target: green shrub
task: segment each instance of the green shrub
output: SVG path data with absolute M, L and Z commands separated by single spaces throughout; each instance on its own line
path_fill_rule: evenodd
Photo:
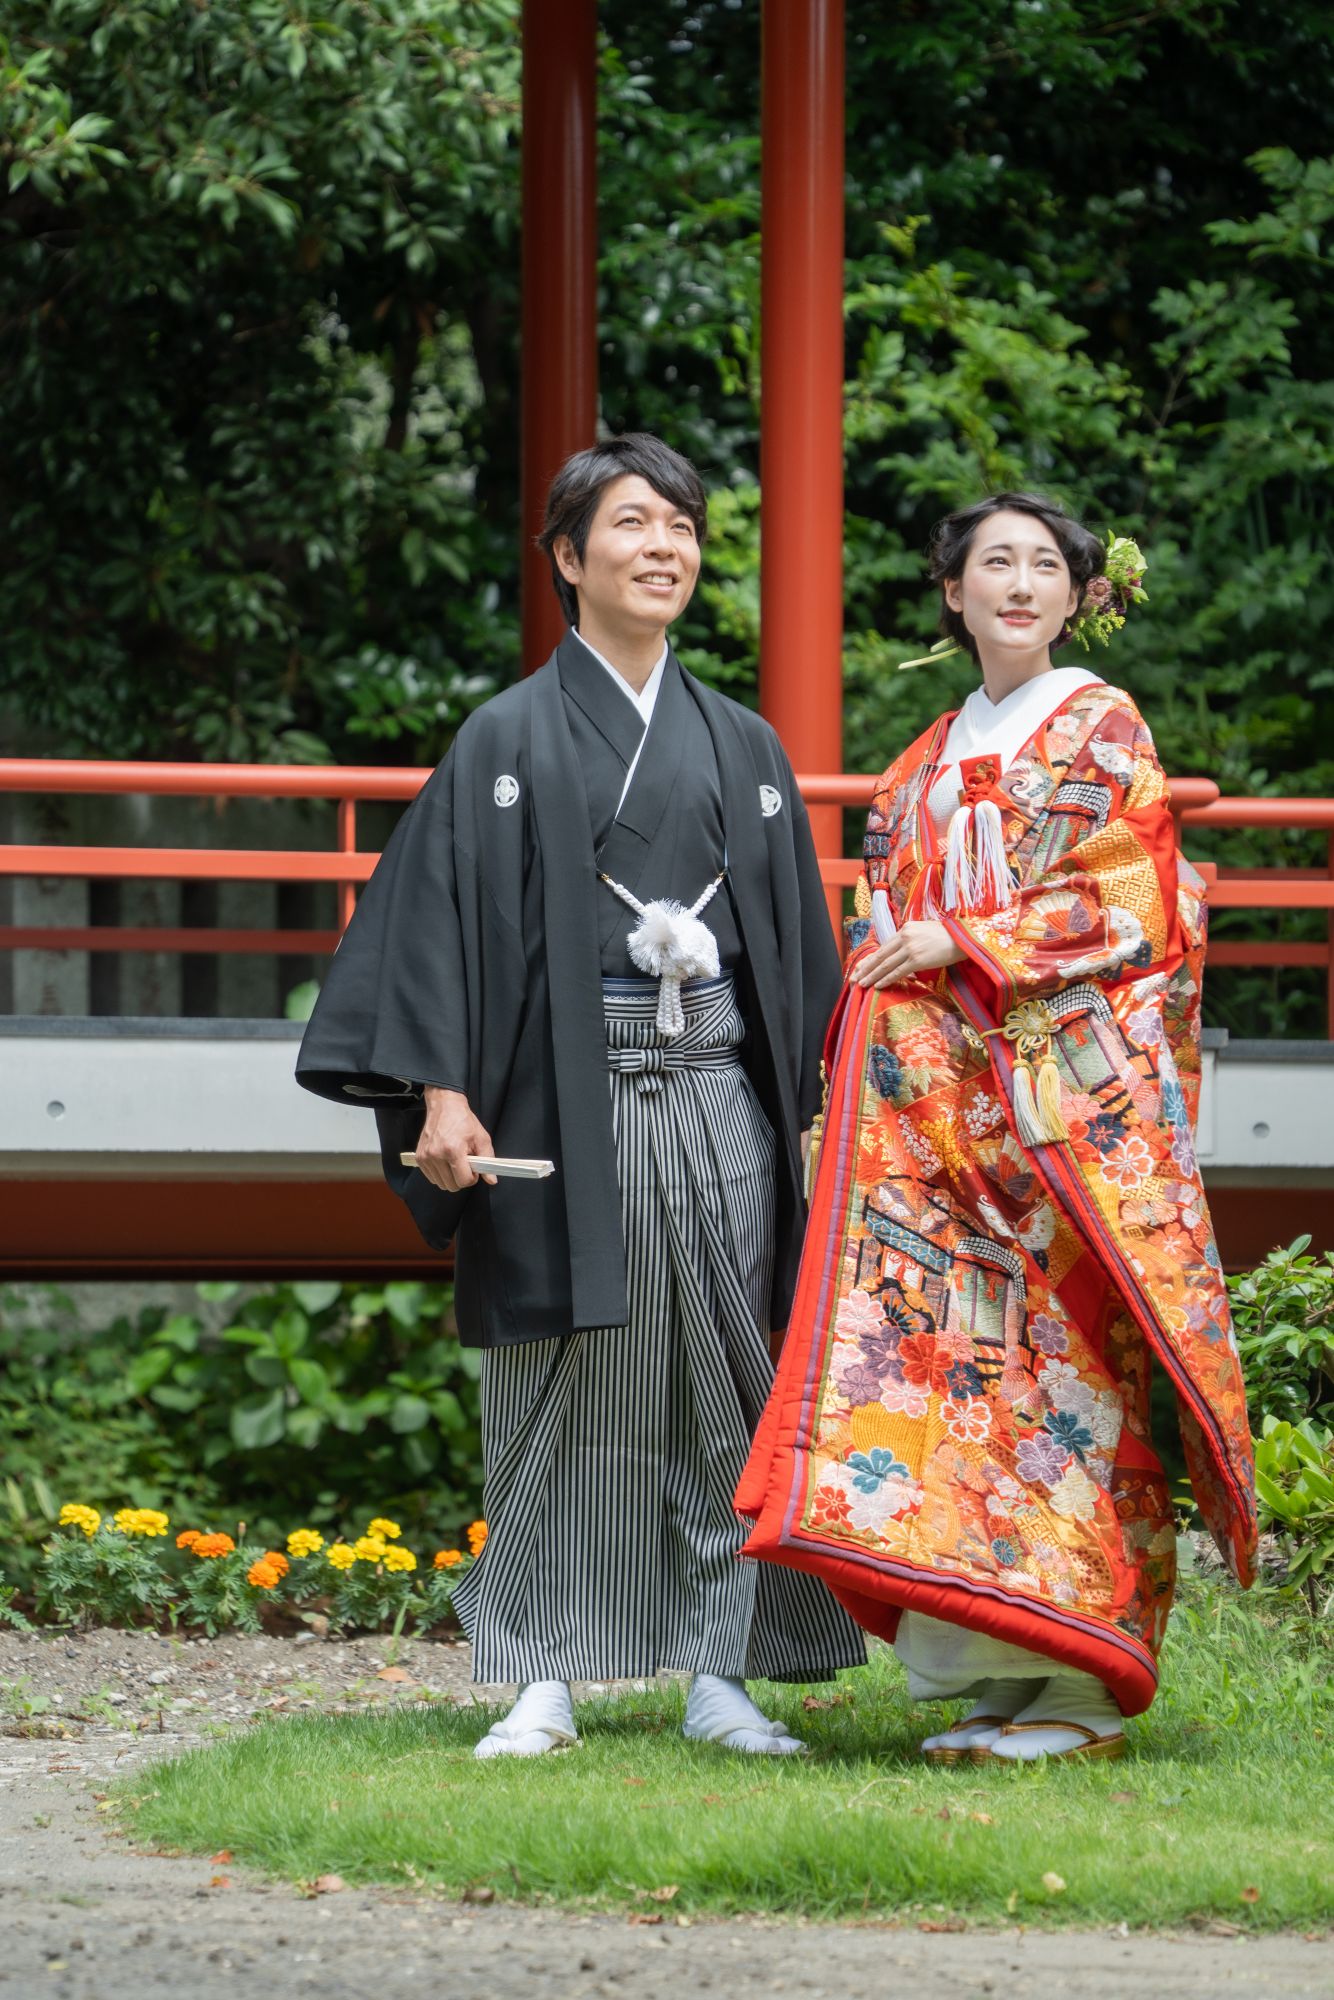
M 1248 1400 L 1254 1429 L 1261 1430 L 1267 1416 L 1298 1424 L 1310 1414 L 1324 1424 L 1334 1420 L 1334 1251 L 1317 1258 L 1309 1254 L 1311 1238 L 1305 1234 L 1285 1249 L 1275 1249 L 1258 1268 L 1228 1281 L 1234 1322 L 1248 1389 Z

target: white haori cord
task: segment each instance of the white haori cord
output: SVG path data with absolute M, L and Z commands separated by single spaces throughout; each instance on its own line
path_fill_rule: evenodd
M 599 877 L 641 920 L 626 940 L 631 959 L 640 970 L 660 980 L 656 1026 L 665 1039 L 681 1035 L 685 1026 L 680 994 L 683 981 L 698 978 L 717 978 L 721 972 L 716 936 L 699 918 L 725 878 L 725 870 L 719 873 L 689 909 L 670 898 L 641 903 L 631 892 L 604 873 Z

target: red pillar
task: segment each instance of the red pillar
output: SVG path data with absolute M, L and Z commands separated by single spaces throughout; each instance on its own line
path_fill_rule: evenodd
M 541 527 L 546 492 L 553 474 L 569 454 L 594 442 L 597 410 L 596 223 L 596 0 L 523 0 L 522 163 L 521 598 L 523 670 L 530 673 L 544 662 L 565 630 L 546 559 L 532 544 Z
M 761 523 L 761 710 L 778 731 L 797 770 L 825 773 L 842 769 L 843 274 L 845 89 L 843 0 L 764 0 L 762 24 Z M 819 853 L 841 852 L 840 809 L 823 806 L 811 813 Z

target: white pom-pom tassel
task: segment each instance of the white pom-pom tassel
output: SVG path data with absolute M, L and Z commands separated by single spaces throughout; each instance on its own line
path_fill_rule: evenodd
M 679 1035 L 685 1027 L 680 991 L 683 980 L 718 977 L 720 970 L 717 942 L 710 928 L 677 902 L 655 901 L 642 907 L 640 924 L 630 933 L 627 943 L 632 962 L 642 971 L 660 979 L 657 1019 L 658 1030 L 668 1039 Z
M 993 800 L 984 799 L 976 807 L 974 813 L 975 860 L 974 889 L 977 906 L 983 913 L 990 914 L 1009 906 L 1014 893 L 1005 848 L 1003 822 L 999 808 Z

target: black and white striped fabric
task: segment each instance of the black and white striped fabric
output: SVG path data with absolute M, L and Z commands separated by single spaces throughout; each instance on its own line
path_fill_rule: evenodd
M 656 1027 L 657 981 L 604 981 L 609 1067 L 629 1276 L 630 1323 L 483 1353 L 482 1412 L 489 1540 L 453 1599 L 473 1646 L 473 1677 L 482 1682 L 632 1678 L 667 1670 L 807 1682 L 865 1660 L 862 1635 L 817 1579 L 787 1569 L 735 1559 L 745 1533 L 731 1499 L 773 1377 L 765 1330 L 773 1253 L 774 1137 L 737 1056 L 744 1029 L 731 976 L 683 987 L 684 1032 L 665 1045 Z

